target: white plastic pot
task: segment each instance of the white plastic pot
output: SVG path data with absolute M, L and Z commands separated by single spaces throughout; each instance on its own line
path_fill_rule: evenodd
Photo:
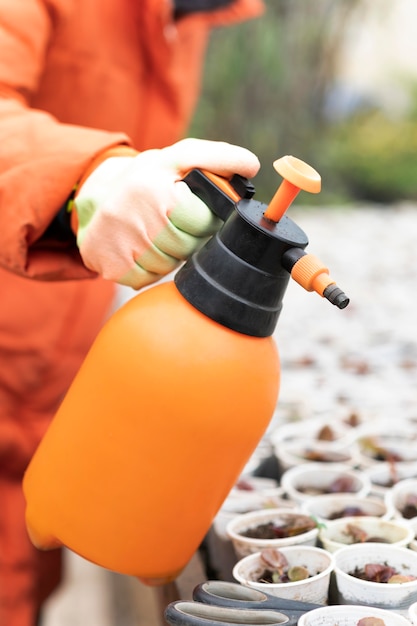
M 329 490 L 336 480 L 345 478 L 352 481 L 352 485 L 349 493 L 353 493 L 357 496 L 365 496 L 370 492 L 371 484 L 369 477 L 359 471 L 353 469 L 349 466 L 342 464 L 337 464 L 315 463 L 311 462 L 301 464 L 291 468 L 284 472 L 281 478 L 281 485 L 288 497 L 299 504 L 301 504 L 312 497 L 316 497 Z
M 413 626 L 417 626 L 417 602 L 416 602 L 412 604 L 411 604 L 408 610 L 408 618 Z
M 373 617 L 383 620 L 385 626 L 411 626 L 406 618 L 388 610 L 379 608 L 356 605 L 344 606 L 346 605 L 334 605 L 321 607 L 308 612 L 301 616 L 298 622 L 298 626 L 357 626 L 357 624 L 362 618 Z
M 309 415 L 302 419 L 281 424 L 272 431 L 270 435 L 270 439 L 273 447 L 285 442 L 293 442 L 306 437 L 312 442 L 322 442 L 320 435 L 324 428 L 331 429 L 332 438 L 332 442 L 347 447 L 350 443 L 356 439 L 355 429 L 349 426 L 340 419 L 335 419 L 333 413 L 331 418 L 327 419 L 322 417 L 312 418 Z
M 290 441 L 284 441 L 275 445 L 275 454 L 281 467 L 284 471 L 301 463 L 312 462 L 321 462 L 330 465 L 337 463 L 354 467 L 357 462 L 357 446 L 352 444 L 349 446 L 342 445 L 338 442 L 331 442 L 313 441 L 307 438 Z
M 361 530 L 369 537 L 379 537 L 386 541 L 388 545 L 395 545 L 401 547 L 407 547 L 413 539 L 414 533 L 410 525 L 402 520 L 385 520 L 375 517 L 366 516 L 364 517 L 351 517 L 334 520 L 329 521 L 319 529 L 318 537 L 324 549 L 333 552 L 348 545 L 352 545 L 357 543 L 349 532 L 348 526 L 351 525 Z
M 387 438 L 381 438 L 380 443 L 381 447 L 394 457 L 401 459 L 395 462 L 398 467 L 405 470 L 409 467 L 413 468 L 417 463 L 417 449 L 416 442 L 393 443 Z M 361 447 L 361 441 L 358 441 L 358 460 L 360 468 L 368 468 L 381 463 L 385 463 L 387 461 L 376 458 L 363 444 Z
M 268 509 L 251 512 L 237 516 L 228 523 L 226 528 L 226 532 L 233 544 L 236 555 L 239 558 L 255 553 L 267 548 L 275 548 L 280 549 L 283 547 L 293 545 L 307 545 L 314 546 L 317 540 L 318 530 L 317 526 L 305 532 L 289 537 L 270 539 L 261 539 L 244 536 L 242 533 L 261 524 L 272 522 L 277 525 L 283 525 L 295 517 L 304 517 L 306 521 L 311 522 L 311 518 L 303 513 L 298 509 L 282 508 Z
M 417 553 L 406 548 L 376 543 L 364 543 L 347 546 L 334 552 L 335 563 L 334 572 L 337 589 L 338 604 L 351 604 L 372 606 L 396 611 L 406 616 L 410 604 L 417 601 L 417 580 L 401 583 L 384 583 L 362 580 L 352 575 L 355 568 L 362 569 L 366 564 L 373 563 L 385 564 L 393 567 L 400 574 L 417 576 Z
M 413 538 L 410 543 L 408 547 L 413 550 L 417 552 L 417 517 L 407 521 L 413 532 Z
M 411 495 L 417 496 L 417 479 L 407 478 L 398 482 L 389 490 L 387 492 L 385 496 L 385 503 L 392 508 L 396 517 L 403 517 L 403 509 L 407 501 L 407 498 Z M 417 508 L 415 517 L 417 517 Z
M 397 464 L 393 465 L 387 462 L 380 462 L 371 465 L 368 467 L 362 470 L 371 479 L 371 494 L 377 497 L 384 498 L 389 491 L 400 481 L 409 478 L 417 478 L 417 463 Z
M 369 496 L 358 496 L 354 494 L 325 494 L 307 500 L 301 505 L 301 509 L 307 514 L 312 516 L 320 522 L 324 522 L 348 509 L 358 509 L 362 512 L 362 516 L 368 516 L 379 517 L 382 519 L 389 519 L 393 517 L 393 510 L 384 501 L 379 498 L 373 498 Z
M 283 490 L 280 488 L 264 489 L 257 491 L 249 491 L 239 494 L 234 491 L 228 497 L 215 517 L 212 524 L 215 534 L 223 540 L 229 540 L 226 530 L 228 523 L 238 515 L 258 510 L 268 510 L 272 508 L 294 508 L 295 504 L 283 498 Z
M 263 591 L 268 594 L 282 598 L 320 604 L 327 603 L 331 572 L 334 567 L 334 559 L 333 555 L 322 549 L 316 547 L 299 545 L 285 547 L 280 550 L 287 559 L 290 567 L 297 565 L 307 567 L 311 577 L 299 581 L 283 583 L 268 583 L 256 582 L 265 568 L 260 559 L 260 553 L 251 554 L 237 562 L 233 569 L 233 577 L 241 584 Z

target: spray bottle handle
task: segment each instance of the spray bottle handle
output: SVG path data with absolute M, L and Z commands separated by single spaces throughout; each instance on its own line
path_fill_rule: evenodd
M 233 175 L 230 180 L 205 170 L 193 169 L 183 179 L 190 188 L 192 192 L 200 198 L 211 210 L 214 214 L 225 222 L 233 210 L 237 202 L 244 198 L 249 199 L 253 197 L 255 189 L 251 181 L 237 174 Z

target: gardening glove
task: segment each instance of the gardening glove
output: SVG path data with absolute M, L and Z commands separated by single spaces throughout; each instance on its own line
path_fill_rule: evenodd
M 175 269 L 219 229 L 221 222 L 199 198 L 193 194 L 182 178 L 192 169 L 199 168 L 230 178 L 235 173 L 245 177 L 253 177 L 259 169 L 259 162 L 256 156 L 248 150 L 228 143 L 194 139 L 186 139 L 165 148 L 145 151 L 134 156 L 118 156 L 107 158 L 87 177 L 78 190 L 73 204 L 78 222 L 77 229 L 77 242 L 84 264 L 105 278 L 137 289 L 154 282 Z

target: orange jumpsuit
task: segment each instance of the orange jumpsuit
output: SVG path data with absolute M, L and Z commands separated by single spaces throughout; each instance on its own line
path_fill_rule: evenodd
M 59 550 L 44 553 L 34 549 L 27 538 L 21 484 L 23 472 L 67 388 L 107 314 L 113 297 L 113 287 L 84 268 L 73 240 L 59 241 L 49 236 L 46 229 L 95 155 L 110 147 L 124 142 L 140 150 L 172 144 L 184 135 L 196 102 L 205 48 L 211 27 L 254 17 L 262 11 L 261 0 L 235 0 L 229 6 L 206 12 L 189 13 L 175 22 L 171 0 L 0 0 L 0 381 L 0 626 L 31 626 L 40 605 L 60 579 Z

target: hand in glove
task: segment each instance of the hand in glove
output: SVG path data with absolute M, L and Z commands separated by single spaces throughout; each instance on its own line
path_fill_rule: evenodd
M 181 179 L 192 169 L 200 168 L 228 178 L 236 173 L 248 178 L 254 176 L 260 167 L 256 156 L 246 149 L 226 143 L 194 139 L 186 139 L 163 149 L 148 150 L 133 156 L 116 156 L 105 159 L 86 179 L 79 189 L 74 202 L 74 208 L 78 219 L 77 242 L 83 261 L 88 268 L 100 274 L 105 278 L 138 289 L 159 279 L 177 267 L 218 230 L 221 222 Z

